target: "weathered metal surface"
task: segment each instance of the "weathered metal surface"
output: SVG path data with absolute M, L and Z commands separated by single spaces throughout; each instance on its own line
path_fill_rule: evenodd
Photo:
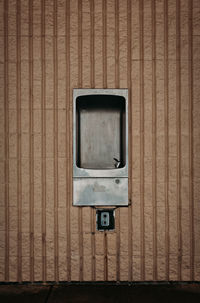
M 73 92 L 73 177 L 128 177 L 128 89 L 74 89 Z M 124 113 L 122 113 L 122 106 L 109 107 L 103 108 L 98 105 L 91 110 L 87 108 L 81 111 L 80 117 L 80 121 L 77 121 L 78 117 L 76 111 L 76 104 L 78 96 L 86 96 L 89 95 L 102 95 L 102 104 L 104 100 L 103 95 L 116 96 L 124 97 L 125 103 Z M 121 159 L 123 163 L 122 166 L 116 169 L 114 158 Z M 79 166 L 77 164 L 77 159 L 81 158 Z M 77 146 L 77 141 L 81 146 L 78 150 Z M 81 156 L 77 154 L 81 152 Z
M 115 206 L 124 205 L 128 205 L 128 178 L 73 178 L 73 193 L 74 205 L 82 206 L 86 205 L 95 206 L 93 205 L 99 206 L 110 205 Z
M 73 124 L 73 169 L 73 205 L 128 205 L 128 179 L 123 181 L 117 186 L 114 179 L 109 179 L 112 177 L 128 177 L 128 89 L 74 89 L 73 102 L 73 115 L 74 119 Z M 95 191 L 96 186 L 100 188 L 104 188 L 104 191 Z M 84 180 L 74 178 L 78 177 L 87 178 Z M 115 165 L 118 160 L 120 164 Z
M 79 138 L 78 141 L 79 144 L 77 153 L 78 157 L 76 165 L 79 167 L 91 169 L 115 169 L 115 162 L 113 158 L 121 159 L 124 156 L 121 153 L 121 136 L 122 138 L 121 130 L 122 126 L 121 125 L 122 116 L 123 114 L 120 108 L 102 108 L 100 103 L 100 108 L 98 105 L 92 108 L 83 108 L 79 109 L 78 118 L 78 132 L 77 134 Z

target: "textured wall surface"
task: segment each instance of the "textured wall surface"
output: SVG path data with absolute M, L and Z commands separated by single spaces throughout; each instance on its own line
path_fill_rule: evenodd
M 134 281 L 157 280 L 200 280 L 200 70 L 200 0 L 67 0 L 0 0 L 0 88 L 1 92 L 0 113 L 0 281 L 66 281 L 124 280 Z M 72 88 L 128 88 L 130 101 L 129 130 L 130 153 L 129 190 L 131 205 L 116 209 L 116 230 L 111 232 L 97 232 L 95 225 L 95 209 L 87 207 L 80 208 L 72 206 Z

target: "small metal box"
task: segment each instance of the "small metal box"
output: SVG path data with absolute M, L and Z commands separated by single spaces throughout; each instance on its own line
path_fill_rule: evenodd
M 96 215 L 97 230 L 113 230 L 115 228 L 114 211 L 113 209 L 106 209 L 102 210 L 97 210 Z

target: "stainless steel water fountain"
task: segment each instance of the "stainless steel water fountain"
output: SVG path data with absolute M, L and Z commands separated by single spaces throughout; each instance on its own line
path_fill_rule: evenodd
M 99 205 L 103 206 L 118 205 L 128 205 L 128 89 L 74 89 L 73 92 L 73 204 L 78 206 L 91 205 Z

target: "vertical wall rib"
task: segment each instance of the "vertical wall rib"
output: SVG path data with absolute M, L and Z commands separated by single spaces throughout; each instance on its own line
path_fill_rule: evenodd
M 180 53 L 181 55 L 180 42 L 180 0 L 176 0 L 176 120 L 177 142 L 177 221 L 178 243 L 178 280 L 182 279 L 181 269 L 182 265 L 182 238 L 181 215 L 181 58 Z
M 30 224 L 29 228 L 30 232 L 30 281 L 33 282 L 34 280 L 34 149 L 33 128 L 33 1 L 31 0 L 29 2 L 29 122 L 30 120 L 29 127 L 29 169 L 30 173 L 29 177 L 30 195 L 29 197 L 30 201 L 30 218 L 29 216 Z
M 8 67 L 8 58 L 9 53 L 8 44 L 8 8 L 9 10 L 8 1 L 4 0 L 4 133 L 5 165 L 5 268 L 5 281 L 8 282 L 9 280 L 9 113 L 8 100 L 9 88 Z
M 104 259 L 104 281 L 107 281 L 108 279 L 108 249 L 107 244 L 108 246 L 107 240 L 108 242 L 107 237 L 107 233 L 108 232 L 104 231 L 104 235 L 103 239 L 104 243 L 103 243 Z
M 188 59 L 189 79 L 188 84 L 189 84 L 188 88 L 189 92 L 189 118 L 188 116 L 189 124 L 189 200 L 190 222 L 190 278 L 193 282 L 194 278 L 194 250 L 195 252 L 194 245 L 194 231 L 195 233 L 194 226 L 194 199 L 193 176 L 193 170 L 194 172 L 193 163 L 194 152 L 193 149 L 193 0 L 188 0 L 188 43 L 189 47 L 188 51 Z
M 140 63 L 140 117 L 140 206 L 141 228 L 141 279 L 145 281 L 145 230 L 144 209 L 144 36 L 144 30 L 143 25 L 144 19 L 143 21 L 144 15 L 144 5 L 143 0 L 139 1 L 139 28 L 140 36 L 139 41 Z
M 83 69 L 82 63 L 83 65 L 82 58 L 82 1 L 80 0 L 78 0 L 78 87 L 82 88 L 82 67 Z M 82 209 L 80 206 L 78 209 L 79 230 L 79 253 L 80 261 L 79 280 L 82 281 L 83 281 L 83 274 L 84 270 L 83 265 L 83 224 L 82 213 Z
M 53 98 L 54 114 L 54 263 L 55 281 L 57 282 L 59 281 L 58 260 L 58 64 L 57 43 L 57 0 L 54 0 L 54 12 L 53 41 L 53 55 L 54 67 L 53 65 L 54 73 L 54 94 Z
M 106 0 L 102 0 L 102 25 L 103 29 L 102 44 L 103 65 L 103 88 L 107 89 L 107 2 Z M 108 261 L 107 234 L 105 230 L 104 232 L 104 237 L 103 241 L 104 249 L 103 248 L 104 256 L 104 280 L 107 281 L 108 279 Z
M 132 78 L 131 80 L 132 74 L 131 75 L 132 54 L 132 40 L 131 21 L 132 7 L 131 0 L 127 0 L 127 84 L 129 91 L 129 163 L 132 163 L 132 155 L 131 151 L 132 141 L 131 122 L 132 118 L 132 93 L 131 86 Z M 132 194 L 132 168 L 133 167 L 129 166 L 129 198 L 128 219 L 128 234 L 129 232 L 128 239 L 128 256 L 129 260 L 128 267 L 128 281 L 132 281 L 133 262 L 132 257 L 133 252 L 132 233 L 133 226 L 132 221 L 132 208 L 133 202 L 131 198 Z
M 17 278 L 18 282 L 22 282 L 22 228 L 21 223 L 22 217 L 21 219 L 22 213 L 22 202 L 21 204 L 22 196 L 22 177 L 21 168 L 22 164 L 21 157 L 21 0 L 20 0 L 18 1 L 17 2 L 16 17 L 17 25 L 16 23 L 17 32 L 16 30 L 17 35 L 16 40 L 17 38 L 17 48 L 16 52 L 17 58 L 17 64 L 16 68 L 17 76 L 16 74 L 17 84 L 17 199 L 18 219 L 18 252 L 17 257 L 18 263 Z
M 119 88 L 119 0 L 115 0 L 115 87 L 118 88 Z
M 91 0 L 90 3 L 90 48 L 91 56 L 90 60 L 91 64 L 90 73 L 91 88 L 95 88 L 95 79 L 94 75 L 95 69 L 94 50 L 94 27 L 95 23 L 94 14 L 94 8 L 95 4 L 94 0 Z
M 94 52 L 95 48 L 94 41 L 94 29 L 95 21 L 94 14 L 95 4 L 94 0 L 91 0 L 90 3 L 90 51 L 91 55 L 90 60 L 90 78 L 91 88 L 95 88 L 95 67 Z M 96 279 L 96 267 L 95 248 L 95 216 L 96 216 L 94 207 L 93 209 L 92 207 L 90 211 L 91 229 L 91 270 L 92 274 L 91 275 L 92 281 L 95 281 Z
M 157 173 L 156 167 L 157 169 L 156 160 L 156 152 L 157 148 L 156 139 L 156 129 L 157 125 L 156 112 L 157 108 L 156 101 L 156 4 L 154 0 L 152 0 L 151 6 L 152 14 L 152 197 L 153 219 L 153 280 L 157 280 L 157 194 L 156 196 L 157 190 L 157 176 L 156 171 Z
M 66 159 L 70 159 L 70 152 L 71 154 L 70 143 L 71 136 L 70 133 L 70 124 L 71 120 L 70 115 L 70 1 L 66 1 L 66 25 L 65 32 L 66 36 L 65 39 L 66 61 Z M 67 194 L 66 209 L 66 229 L 67 245 L 66 249 L 67 257 L 66 263 L 67 261 L 67 281 L 71 281 L 71 246 L 70 225 L 70 217 L 71 195 L 71 181 L 70 183 L 72 164 L 71 166 L 68 162 L 67 166 L 66 183 Z
M 42 68 L 41 91 L 41 102 L 42 102 L 41 106 L 42 112 L 41 131 L 42 135 L 41 142 L 41 148 L 42 168 L 42 279 L 44 283 L 46 280 L 46 111 L 45 113 L 46 105 L 46 69 L 45 46 L 45 0 L 42 0 L 41 3 L 41 62 Z
M 107 2 L 106 0 L 102 0 L 102 11 L 103 33 L 103 39 L 102 43 L 103 47 L 103 88 L 107 88 Z
M 119 0 L 115 0 L 115 88 L 119 88 Z M 116 211 L 116 251 L 117 249 L 116 256 L 116 280 L 119 281 L 120 279 L 120 208 L 117 208 Z
M 165 274 L 166 280 L 169 280 L 169 225 L 169 166 L 169 159 L 168 161 L 169 155 L 169 122 L 168 124 L 169 116 L 169 96 L 168 91 L 169 87 L 168 78 L 169 80 L 168 55 L 168 0 L 165 0 L 164 3 L 164 105 L 165 119 L 164 123 L 165 133 L 165 187 L 164 191 L 165 201 Z

